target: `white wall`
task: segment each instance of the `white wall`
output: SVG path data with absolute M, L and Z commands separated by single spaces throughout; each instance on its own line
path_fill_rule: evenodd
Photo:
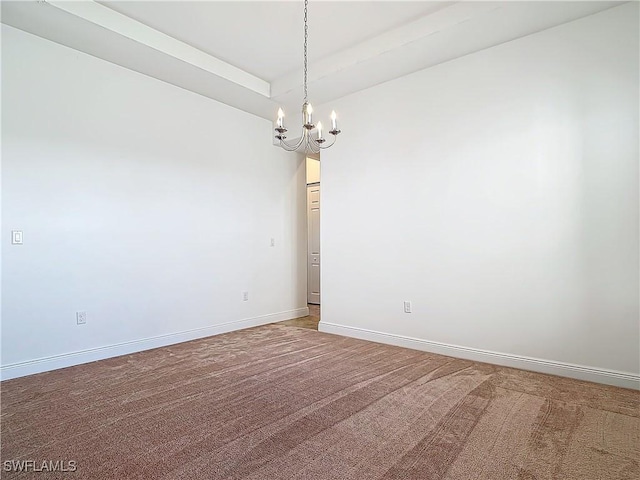
M 7 26 L 2 26 L 2 302 L 2 372 L 4 378 L 306 314 L 306 240 L 304 159 L 271 146 L 271 122 Z M 10 246 L 10 230 L 24 230 L 24 246 Z M 75 311 L 87 311 L 88 324 L 76 326 Z M 242 302 L 242 291 L 249 291 L 249 301 Z
M 452 61 L 370 89 L 331 103 L 341 115 L 342 136 L 334 147 L 323 153 L 322 276 L 323 305 L 321 330 L 328 331 L 489 361 L 629 386 L 637 386 L 640 357 L 638 282 L 638 158 L 639 124 L 638 3 L 633 3 Z M 413 314 L 403 314 L 403 300 L 413 301 Z

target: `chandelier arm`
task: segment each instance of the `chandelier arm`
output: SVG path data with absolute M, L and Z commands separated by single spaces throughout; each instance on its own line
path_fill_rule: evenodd
M 306 150 L 305 151 L 307 152 L 316 154 L 319 153 L 319 150 L 312 147 L 313 146 L 308 146 Z
M 319 149 L 326 149 L 330 147 L 335 143 L 337 139 L 337 135 L 333 135 L 333 138 L 331 142 L 330 143 L 326 143 L 320 144 L 318 146 Z
M 311 135 L 311 131 L 307 129 L 306 128 L 304 132 L 305 136 L 305 151 L 313 153 L 319 153 L 319 149 L 317 148 L 317 144 L 313 139 Z
M 296 151 L 303 143 L 305 139 L 305 137 L 306 131 L 305 133 L 303 129 L 303 133 L 300 139 L 297 143 L 297 144 L 290 143 L 284 140 L 280 140 L 280 146 L 286 150 L 289 151 Z
M 311 152 L 314 153 L 319 153 L 320 149 L 319 150 L 319 145 L 310 137 L 307 139 L 306 150 Z
M 289 145 L 282 142 L 281 142 L 279 146 L 284 150 L 290 152 L 292 152 L 296 150 L 294 147 L 289 146 Z
M 319 142 L 315 139 L 311 138 L 309 138 L 309 145 L 313 147 L 316 151 L 313 153 L 318 153 L 321 149 L 325 149 L 330 147 L 335 143 L 337 136 L 333 134 L 333 140 L 329 143 L 325 142 L 327 141 Z
M 294 145 L 282 139 L 279 140 L 279 145 L 284 149 L 290 151 L 294 146 Z
M 297 150 L 296 146 L 284 143 L 281 143 L 280 146 L 282 148 L 286 151 L 292 152 Z

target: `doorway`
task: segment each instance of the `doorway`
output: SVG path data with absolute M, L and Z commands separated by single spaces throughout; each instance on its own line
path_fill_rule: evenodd
M 320 209 L 321 205 L 320 196 L 320 161 L 319 157 L 306 156 L 307 210 L 307 301 L 311 310 L 311 305 L 315 305 L 319 306 L 321 303 L 321 260 L 320 237 Z M 319 317 L 319 307 L 316 307 L 317 312 Z
M 320 164 L 319 155 L 305 157 L 306 193 L 307 253 L 307 302 L 309 310 L 309 316 L 278 322 L 281 325 L 318 330 L 318 324 L 320 320 L 321 285 L 320 270 L 321 249 L 320 244 Z

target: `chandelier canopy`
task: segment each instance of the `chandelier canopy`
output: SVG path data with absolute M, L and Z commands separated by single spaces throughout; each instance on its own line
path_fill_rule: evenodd
M 308 91 L 307 86 L 308 57 L 307 56 L 308 32 L 308 0 L 304 0 L 304 66 L 303 87 L 304 97 L 302 107 L 302 127 L 300 139 L 296 142 L 287 142 L 285 134 L 288 130 L 284 127 L 284 111 L 279 107 L 275 139 L 279 140 L 279 145 L 284 149 L 288 151 L 295 151 L 301 149 L 308 153 L 317 153 L 322 149 L 328 148 L 334 144 L 337 136 L 341 132 L 337 127 L 336 113 L 332 110 L 331 119 L 331 129 L 327 132 L 333 136 L 331 143 L 326 143 L 326 139 L 323 136 L 323 127 L 320 121 L 316 126 L 312 120 L 313 109 L 307 98 Z M 313 130 L 315 130 L 316 138 L 314 138 L 314 134 Z

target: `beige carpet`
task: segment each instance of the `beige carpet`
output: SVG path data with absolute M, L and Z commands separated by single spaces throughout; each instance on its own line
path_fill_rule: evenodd
M 320 319 L 320 305 L 308 304 L 309 311 L 309 315 L 304 317 L 297 318 L 280 322 L 278 322 L 278 325 L 283 325 L 309 329 L 318 330 L 318 326 Z
M 639 476 L 639 392 L 504 368 L 277 325 L 270 325 L 29 377 L 2 382 L 2 478 L 163 479 L 253 479 L 356 480 L 379 479 L 480 479 L 637 480 Z M 58 461 L 76 461 L 75 473 L 16 473 L 4 471 L 9 460 Z

